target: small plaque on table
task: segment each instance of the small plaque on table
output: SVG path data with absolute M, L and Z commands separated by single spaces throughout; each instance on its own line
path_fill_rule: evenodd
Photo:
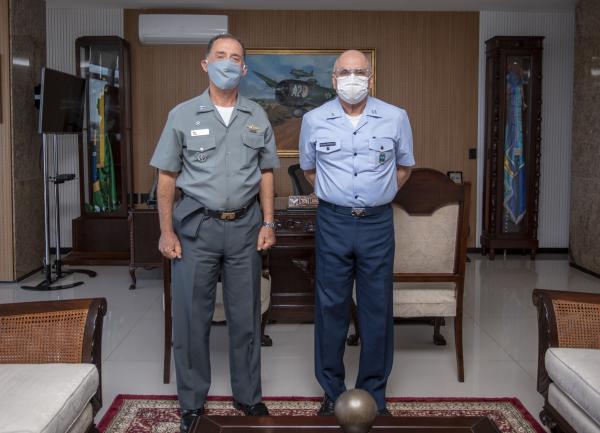
M 302 195 L 298 196 L 288 196 L 288 209 L 316 209 L 318 205 L 318 199 L 316 195 Z

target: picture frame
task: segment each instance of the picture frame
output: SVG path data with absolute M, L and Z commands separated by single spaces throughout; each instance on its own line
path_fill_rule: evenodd
M 2 56 L 0 53 L 0 124 L 4 123 L 3 122 L 3 105 L 2 86 L 3 88 L 2 79 L 2 64 L 3 58 L 2 60 Z
M 463 182 L 463 172 L 461 171 L 448 171 L 447 174 L 449 178 L 453 181 L 458 184 L 462 184 Z
M 245 61 L 247 68 L 247 73 L 240 85 L 240 93 L 261 105 L 266 112 L 273 129 L 279 157 L 299 157 L 298 145 L 302 116 L 309 111 L 336 97 L 336 92 L 333 88 L 331 78 L 335 61 L 346 49 L 247 49 Z M 376 58 L 374 49 L 360 49 L 370 59 L 373 76 L 371 95 L 376 96 Z

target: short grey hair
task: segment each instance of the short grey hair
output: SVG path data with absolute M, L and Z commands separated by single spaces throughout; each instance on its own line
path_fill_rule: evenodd
M 338 68 L 340 58 L 345 54 L 351 51 L 355 51 L 363 55 L 363 56 L 367 63 L 369 69 L 373 68 L 372 67 L 370 58 L 366 54 L 359 50 L 351 49 L 345 51 L 339 55 L 336 59 L 333 67 L 333 71 L 337 70 Z
M 243 56 L 245 60 L 246 51 L 245 47 L 242 41 L 237 37 L 229 33 L 224 33 L 213 37 L 208 43 L 207 49 L 206 52 L 206 57 L 208 57 L 209 56 L 213 46 L 214 42 L 221 39 L 231 39 L 236 41 L 241 45 L 243 52 Z

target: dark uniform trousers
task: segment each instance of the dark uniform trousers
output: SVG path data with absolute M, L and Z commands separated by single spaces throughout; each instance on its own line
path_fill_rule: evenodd
M 388 377 L 391 371 L 393 359 L 393 286 L 394 234 L 392 208 L 387 206 L 381 213 L 360 217 L 339 213 L 334 209 L 320 205 L 317 212 L 316 239 L 315 372 L 318 380 L 327 395 L 334 401 L 346 390 L 343 357 L 351 313 L 353 282 L 356 281 L 356 293 L 361 341 L 359 371 L 355 387 L 369 392 L 375 399 L 379 409 L 385 408 L 385 390 Z
M 201 211 L 202 205 L 187 195 L 174 210 L 173 224 L 182 246 L 182 258 L 172 260 L 173 332 L 173 341 L 179 403 L 182 409 L 195 409 L 203 407 L 211 382 L 209 339 L 214 310 L 217 280 L 222 268 L 223 295 L 229 338 L 229 353 L 231 384 L 234 398 L 242 404 L 251 405 L 261 401 L 260 328 L 260 296 L 261 256 L 255 247 L 262 218 L 258 203 L 254 203 L 244 216 L 234 221 L 224 221 L 208 217 Z

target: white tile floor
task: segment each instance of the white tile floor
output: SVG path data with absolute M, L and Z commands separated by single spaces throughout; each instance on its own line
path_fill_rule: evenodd
M 477 255 L 470 255 L 473 261 L 467 265 L 464 330 L 465 383 L 457 383 L 451 320 L 442 331 L 449 343 L 444 347 L 432 345 L 430 327 L 419 325 L 396 326 L 396 348 L 394 366 L 388 386 L 388 396 L 513 396 L 519 398 L 536 417 L 543 401 L 536 391 L 537 347 L 536 311 L 530 299 L 533 287 L 561 290 L 600 292 L 600 280 L 569 267 L 566 255 L 540 256 L 534 263 L 525 257 L 498 258 L 493 263 Z M 47 293 L 24 291 L 15 284 L 0 284 L 0 303 L 102 296 L 108 299 L 108 312 L 104 324 L 102 364 L 104 405 L 97 417 L 98 421 L 117 394 L 175 394 L 174 373 L 170 385 L 162 384 L 163 326 L 162 283 L 160 271 L 138 271 L 138 289 L 129 292 L 129 275 L 126 267 L 93 267 L 99 273 L 97 278 L 80 277 L 86 284 L 73 289 Z M 262 375 L 264 396 L 320 396 L 322 392 L 313 375 L 313 325 L 293 325 L 271 325 L 267 329 L 274 342 L 273 347 L 263 349 Z M 211 351 L 213 384 L 210 393 L 214 395 L 230 395 L 226 327 L 216 326 L 211 337 Z M 348 348 L 346 355 L 348 386 L 352 386 L 357 370 L 358 348 Z M 37 276 L 29 279 L 28 283 L 38 280 Z

